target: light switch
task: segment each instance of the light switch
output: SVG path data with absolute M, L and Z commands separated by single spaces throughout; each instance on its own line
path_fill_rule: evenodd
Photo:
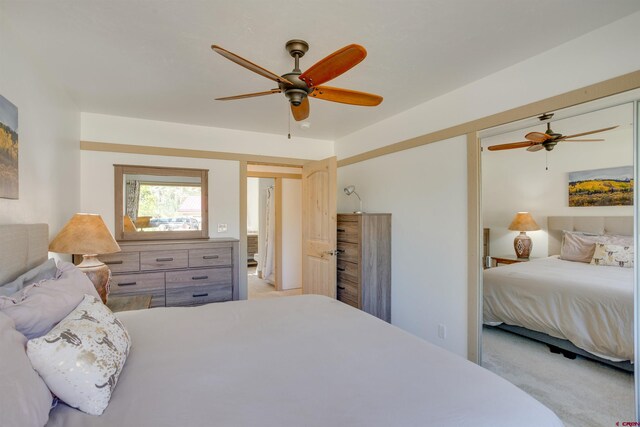
M 227 224 L 218 224 L 217 228 L 218 232 L 218 233 L 222 233 L 227 231 Z

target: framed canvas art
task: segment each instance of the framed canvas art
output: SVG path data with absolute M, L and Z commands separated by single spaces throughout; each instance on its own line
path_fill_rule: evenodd
M 569 193 L 569 207 L 600 206 L 633 206 L 633 188 L 634 184 L 633 175 L 633 166 L 619 167 L 570 172 L 568 189 Z
M 19 147 L 18 134 L 18 108 L 0 94 L 0 198 L 18 199 L 19 195 L 18 151 Z

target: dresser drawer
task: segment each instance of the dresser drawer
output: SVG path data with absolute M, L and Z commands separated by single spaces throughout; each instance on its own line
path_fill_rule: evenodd
M 355 263 L 359 263 L 359 248 L 358 244 L 337 241 L 337 245 L 338 253 L 337 257 L 338 261 L 347 261 Z
M 337 287 L 337 299 L 356 308 L 360 308 L 358 293 L 358 289 L 357 284 L 342 280 L 338 280 Z
M 345 242 L 358 243 L 359 241 L 359 223 L 355 222 L 338 221 L 337 226 L 337 241 Z
M 188 250 L 168 250 L 166 251 L 158 251 L 142 252 L 140 255 L 140 266 L 142 271 L 184 268 L 188 267 Z
M 198 305 L 216 302 L 228 301 L 232 300 L 232 284 L 229 282 L 225 284 L 198 284 L 171 288 L 167 288 L 166 299 L 167 306 L 185 306 Z
M 139 274 L 118 274 L 112 276 L 110 288 L 110 295 L 118 296 L 131 295 L 152 295 L 151 307 L 165 306 L 165 277 L 164 273 L 141 273 Z
M 195 249 L 189 250 L 189 267 L 198 267 L 223 266 L 232 265 L 232 249 L 228 247 L 226 248 L 217 248 Z
M 197 269 L 172 272 L 166 272 L 166 286 L 168 291 L 171 288 L 178 288 L 182 286 L 187 286 L 197 284 L 224 284 L 232 282 L 232 269 L 229 267 L 225 268 Z
M 108 266 L 112 273 L 131 272 L 136 272 L 140 270 L 140 256 L 139 252 L 120 252 L 118 253 L 98 255 L 99 260 L 106 264 Z
M 337 260 L 337 277 L 338 281 L 345 280 L 355 283 L 359 283 L 359 269 L 358 264 L 340 260 Z

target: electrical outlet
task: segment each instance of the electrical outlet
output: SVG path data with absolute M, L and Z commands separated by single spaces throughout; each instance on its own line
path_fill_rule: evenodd
M 438 337 L 443 340 L 446 339 L 446 326 L 442 324 L 439 324 L 438 327 Z
M 227 224 L 218 224 L 217 229 L 218 233 L 222 233 L 227 231 Z

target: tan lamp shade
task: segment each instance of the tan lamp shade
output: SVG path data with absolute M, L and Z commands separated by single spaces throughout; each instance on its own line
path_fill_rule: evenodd
M 114 239 L 100 215 L 79 213 L 73 216 L 52 241 L 49 246 L 49 250 L 53 252 L 72 254 L 105 254 L 117 252 L 121 250 L 118 244 Z
M 535 231 L 540 230 L 540 228 L 533 218 L 529 212 L 518 212 L 507 229 L 514 231 Z

